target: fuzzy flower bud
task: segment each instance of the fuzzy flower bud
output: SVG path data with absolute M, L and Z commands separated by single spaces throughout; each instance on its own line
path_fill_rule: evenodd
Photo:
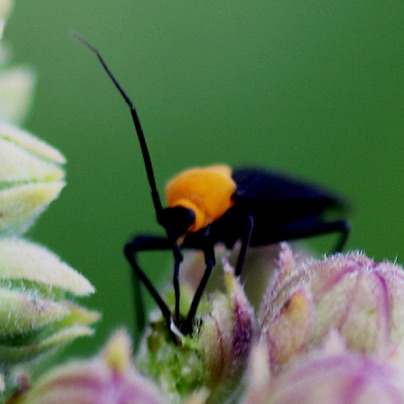
M 1 40 L 2 36 L 6 20 L 11 10 L 12 6 L 12 0 L 0 0 L 0 38 Z
M 78 361 L 52 369 L 40 379 L 34 387 L 18 399 L 18 403 L 37 404 L 35 403 L 59 404 L 84 403 L 113 404 L 117 403 L 124 404 L 154 404 L 166 402 L 154 384 L 142 376 L 134 369 L 131 358 L 131 345 L 127 332 L 119 331 L 114 334 L 101 354 L 92 360 Z
M 0 121 L 16 124 L 21 122 L 27 114 L 27 112 L 31 106 L 33 91 L 35 83 L 35 78 L 33 73 L 29 68 L 23 67 L 13 67 L 0 71 Z
M 217 292 L 202 299 L 194 326 L 193 334 L 189 336 L 178 335 L 179 340 L 177 345 L 168 337 L 164 321 L 153 323 L 147 334 L 137 360 L 138 367 L 154 378 L 164 393 L 172 401 L 203 402 L 207 401 L 218 402 L 233 395 L 240 380 L 248 360 L 250 347 L 254 338 L 255 322 L 253 310 L 238 279 L 234 276 L 233 269 L 228 263 L 224 262 L 225 292 Z M 188 308 L 193 294 L 183 283 L 182 288 L 182 299 Z M 217 269 L 223 276 L 223 267 Z
M 68 296 L 83 296 L 93 293 L 94 289 L 86 279 L 46 249 L 35 244 L 19 239 L 0 238 L 0 369 L 4 370 L 13 365 L 33 359 L 40 355 L 69 342 L 79 336 L 92 334 L 92 329 L 88 326 L 98 319 L 98 313 L 86 310 L 70 300 Z
M 314 348 L 321 346 L 329 333 L 334 330 L 340 335 L 348 349 L 359 352 L 385 356 L 404 339 L 404 312 L 402 302 L 404 286 L 404 275 L 401 268 L 391 263 L 377 263 L 361 254 L 355 253 L 344 255 L 340 254 L 321 260 L 309 260 L 298 265 L 295 264 L 289 247 L 284 244 L 281 256 L 278 279 L 273 283 L 260 309 L 259 321 L 261 330 L 261 336 L 267 344 L 271 369 L 276 372 L 302 354 L 306 354 Z
M 206 373 L 205 384 L 212 392 L 212 396 L 217 397 L 231 388 L 240 381 L 240 376 L 246 365 L 253 338 L 255 325 L 254 312 L 238 279 L 235 278 L 233 268 L 224 260 L 226 295 L 219 295 L 213 298 L 211 311 L 202 317 L 202 323 L 197 340 L 200 345 L 204 367 Z
M 7 124 L 0 124 L 0 235 L 17 235 L 26 231 L 38 216 L 59 194 L 65 184 L 64 180 L 65 172 L 60 166 L 66 161 L 60 152 L 28 133 Z
M 293 403 L 305 404 L 318 403 L 328 403 L 332 404 L 343 403 L 404 403 L 404 370 L 395 366 L 387 360 L 350 352 L 323 352 L 309 355 L 276 378 L 270 378 L 267 364 L 263 358 L 267 357 L 266 347 L 262 344 L 254 347 L 249 368 L 248 382 L 243 404 L 270 404 Z

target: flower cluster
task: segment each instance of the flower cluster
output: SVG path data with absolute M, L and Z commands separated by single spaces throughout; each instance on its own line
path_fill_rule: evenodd
M 403 308 L 401 302 L 404 291 L 404 274 L 399 266 L 389 263 L 377 263 L 361 253 L 339 254 L 317 260 L 301 253 L 293 254 L 289 245 L 284 243 L 276 249 L 268 247 L 253 252 L 245 270 L 247 276 L 246 283 L 255 283 L 255 275 L 262 284 L 263 269 L 266 269 L 267 285 L 255 314 L 239 280 L 234 278 L 231 266 L 224 260 L 226 291 L 215 295 L 199 317 L 202 323 L 193 336 L 193 351 L 202 364 L 198 377 L 187 391 L 175 390 L 183 400 L 198 391 L 203 391 L 206 402 L 227 400 L 245 403 L 326 402 L 363 402 L 371 396 L 371 402 L 395 402 L 394 398 L 404 402 L 404 371 L 402 360 L 402 349 L 404 338 Z M 182 374 L 166 367 L 158 369 L 157 375 L 151 371 L 162 358 L 155 353 L 167 348 L 150 332 L 148 348 L 141 355 L 142 360 L 147 357 L 149 367 L 145 369 L 167 393 L 173 394 L 174 384 L 167 383 L 167 374 Z M 188 356 L 177 361 L 185 375 L 190 375 Z M 191 260 L 187 271 L 198 271 L 197 260 Z M 177 358 L 184 349 L 176 347 Z M 274 253 L 279 257 L 273 260 Z M 137 365 L 144 366 L 141 360 Z
M 259 330 L 258 339 L 251 354 L 244 403 L 279 403 L 292 402 L 309 403 L 318 402 L 329 403 L 348 402 L 352 403 L 373 402 L 382 403 L 404 402 L 404 370 L 402 358 L 404 335 L 402 299 L 404 291 L 404 274 L 402 268 L 392 263 L 377 263 L 361 253 L 340 254 L 320 260 L 309 259 L 297 265 L 289 247 L 283 244 L 275 277 L 272 281 L 258 315 Z
M 48 250 L 21 237 L 38 217 L 59 194 L 65 185 L 63 165 L 65 160 L 60 152 L 19 127 L 30 105 L 34 81 L 34 76 L 28 68 L 9 67 L 7 47 L 2 40 L 3 31 L 7 17 L 11 10 L 12 0 L 0 0 L 0 365 L 1 391 L 5 388 L 12 369 L 17 365 L 29 362 L 71 341 L 79 336 L 92 334 L 91 324 L 98 318 L 98 313 L 84 309 L 71 299 L 75 296 L 83 296 L 93 293 L 94 288 L 86 279 Z
M 273 403 L 363 403 L 389 403 L 404 402 L 404 370 L 402 356 L 404 329 L 402 301 L 404 290 L 404 275 L 400 267 L 391 263 L 377 263 L 361 253 L 339 254 L 319 260 L 294 254 L 288 244 L 280 244 L 278 248 L 278 260 L 267 260 L 267 287 L 259 308 L 255 311 L 227 259 L 214 269 L 224 274 L 224 291 L 216 291 L 203 299 L 192 336 L 182 337 L 177 345 L 169 338 L 164 321 L 155 319 L 146 331 L 141 348 L 135 357 L 136 370 L 129 359 L 121 367 L 122 349 L 115 344 L 116 336 L 107 344 L 108 355 L 102 354 L 94 359 L 80 363 L 81 369 L 90 368 L 98 363 L 97 371 L 92 371 L 90 376 L 78 371 L 78 364 L 69 365 L 49 372 L 24 398 L 25 402 L 41 402 L 39 398 L 58 397 L 79 397 L 70 392 L 84 391 L 82 397 L 91 396 L 94 401 L 102 402 L 101 392 L 107 391 L 113 397 L 127 397 L 121 401 L 117 398 L 107 402 L 138 403 L 147 395 L 151 402 L 195 403 L 226 402 L 250 404 Z M 250 253 L 257 256 L 251 262 L 263 262 L 258 256 L 273 256 L 273 246 Z M 189 259 L 187 271 L 198 272 L 199 266 L 193 266 L 199 259 Z M 248 266 L 248 282 L 254 282 L 255 268 Z M 120 377 L 112 378 L 114 369 L 119 369 Z M 139 376 L 140 370 L 148 379 Z

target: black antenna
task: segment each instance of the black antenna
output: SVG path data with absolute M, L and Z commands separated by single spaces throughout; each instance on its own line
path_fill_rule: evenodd
M 150 156 L 147 145 L 141 125 L 136 109 L 132 102 L 110 70 L 99 51 L 77 33 L 73 32 L 72 36 L 96 55 L 102 66 L 109 77 L 129 107 L 135 127 L 138 139 L 141 149 L 146 170 L 148 180 L 151 190 L 151 194 L 158 222 L 161 224 L 162 214 L 163 210 L 156 184 L 154 173 Z

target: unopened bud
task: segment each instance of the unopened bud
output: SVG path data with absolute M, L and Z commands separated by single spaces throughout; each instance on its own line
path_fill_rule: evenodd
M 17 235 L 26 231 L 40 214 L 59 194 L 64 185 L 64 171 L 61 166 L 66 161 L 60 152 L 26 132 L 7 124 L 0 124 L 0 235 Z
M 86 310 L 70 300 L 68 296 L 83 296 L 93 293 L 94 289 L 90 283 L 81 275 L 53 254 L 44 248 L 21 239 L 1 238 L 0 244 L 0 368 L 4 369 L 21 362 L 25 362 L 35 358 L 42 354 L 67 343 L 79 336 L 92 334 L 91 323 L 97 320 L 99 316 L 97 312 Z

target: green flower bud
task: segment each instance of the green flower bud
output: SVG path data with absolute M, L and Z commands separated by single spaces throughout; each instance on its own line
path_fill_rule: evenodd
M 0 124 L 0 235 L 17 235 L 26 231 L 38 216 L 59 194 L 64 185 L 64 171 L 60 166 L 66 161 L 61 153 L 44 142 L 21 130 L 6 124 Z
M 21 67 L 0 71 L 0 121 L 12 123 L 20 123 L 26 115 L 31 105 L 32 97 L 35 81 L 35 77 L 30 69 Z
M 137 361 L 138 367 L 154 379 L 159 385 L 162 391 L 172 400 L 190 400 L 189 402 L 202 402 L 206 400 L 216 402 L 234 395 L 236 387 L 240 382 L 248 357 L 254 334 L 255 323 L 253 310 L 246 297 L 243 289 L 228 263 L 224 262 L 225 291 L 216 293 L 203 297 L 194 326 L 193 334 L 189 336 L 181 336 L 178 331 L 178 345 L 174 344 L 168 336 L 164 320 L 153 323 L 147 333 Z M 182 298 L 185 307 L 189 307 L 193 294 L 187 289 L 192 283 L 181 284 Z M 223 275 L 223 264 L 221 268 L 216 268 Z
M 4 30 L 5 22 L 11 10 L 12 6 L 12 0 L 0 0 L 0 39 L 2 38 L 3 30 Z
M 0 242 L 0 369 L 6 370 L 10 366 L 36 358 L 40 355 L 69 342 L 78 336 L 92 334 L 92 329 L 88 326 L 98 319 L 98 313 L 84 309 L 72 302 L 68 296 L 85 296 L 94 292 L 93 286 L 81 275 L 53 254 L 44 248 L 21 239 L 2 238 Z

